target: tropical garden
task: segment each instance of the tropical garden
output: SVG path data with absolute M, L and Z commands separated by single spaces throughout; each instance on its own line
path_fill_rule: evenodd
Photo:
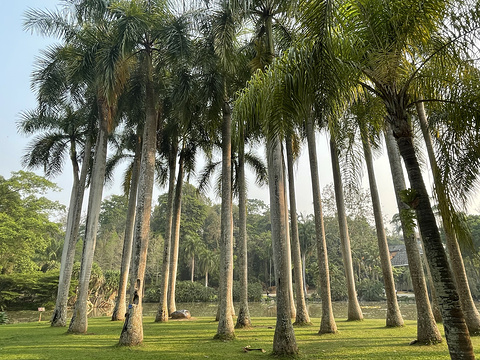
M 480 225 L 478 216 L 466 214 L 469 201 L 476 193 L 479 173 L 480 95 L 477 42 L 480 31 L 479 4 L 474 1 L 355 0 L 300 1 L 268 0 L 184 2 L 149 0 L 64 0 L 55 10 L 27 9 L 24 20 L 25 30 L 59 40 L 40 54 L 31 78 L 38 105 L 23 112 L 17 129 L 32 138 L 22 160 L 27 169 L 43 169 L 46 178 L 22 171 L 0 179 L 0 274 L 1 322 L 7 322 L 8 310 L 23 306 L 52 308 L 51 326 L 75 334 L 88 334 L 90 308 L 112 306 L 111 321 L 123 321 L 116 343 L 131 348 L 149 342 L 152 326 L 144 323 L 143 311 L 146 301 L 159 304 L 153 322 L 168 327 L 180 301 L 211 301 L 217 304 L 214 340 L 232 342 L 256 328 L 256 319 L 250 316 L 249 300 L 274 301 L 276 314 L 271 353 L 281 356 L 302 356 L 302 340 L 308 330 L 330 340 L 340 336 L 332 305 L 336 301 L 346 301 L 348 326 L 366 328 L 360 300 L 385 300 L 384 331 L 405 327 L 395 286 L 407 277 L 416 302 L 416 334 L 412 344 L 438 346 L 453 359 L 474 359 L 474 336 L 480 335 L 480 316 L 475 303 L 480 293 L 478 250 Z M 373 161 L 382 150 L 388 156 L 398 210 L 391 227 L 385 223 Z M 307 150 L 314 214 L 298 213 L 295 164 L 303 147 Z M 68 211 L 43 195 L 56 188 L 51 178 L 63 171 L 71 171 L 73 180 Z M 408 270 L 392 267 L 389 245 L 403 244 L 408 258 Z M 248 173 L 269 193 L 269 204 L 248 197 Z M 328 136 L 331 163 L 319 163 L 316 134 Z M 321 303 L 320 326 L 314 326 L 307 307 L 312 298 Z M 123 193 L 103 199 L 103 188 L 113 181 L 122 181 Z M 319 176 L 326 166 L 333 172 L 333 184 L 321 189 Z M 222 202 L 216 204 L 205 195 L 208 188 L 214 188 Z M 369 190 L 360 187 L 364 167 Z M 426 176 L 433 177 L 433 190 L 426 188 Z M 122 179 L 113 179 L 119 166 L 123 171 Z M 155 200 L 154 187 L 164 190 Z

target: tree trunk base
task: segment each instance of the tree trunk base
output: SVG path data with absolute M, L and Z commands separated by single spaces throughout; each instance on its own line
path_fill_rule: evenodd
M 66 321 L 67 323 L 66 316 L 66 311 L 64 311 L 61 309 L 55 309 L 50 322 L 52 327 L 66 327 Z
M 248 304 L 242 304 L 240 308 L 235 327 L 235 329 L 248 329 L 252 327 L 248 308 Z
M 71 320 L 67 333 L 72 334 L 86 334 L 87 332 L 88 326 L 88 322 L 87 318 L 86 311 L 74 310 L 74 313 Z
M 124 321 L 125 319 L 126 312 L 126 308 L 125 304 L 123 307 L 120 305 L 116 304 L 116 305 L 113 311 L 111 319 L 113 321 Z
M 156 315 L 155 322 L 168 322 L 169 315 L 168 313 L 168 309 L 166 308 L 159 308 Z
M 142 309 L 141 305 L 135 304 L 130 304 L 125 320 L 125 322 L 120 336 L 119 345 L 124 346 L 135 346 L 140 345 L 143 341 L 143 332 L 142 313 Z

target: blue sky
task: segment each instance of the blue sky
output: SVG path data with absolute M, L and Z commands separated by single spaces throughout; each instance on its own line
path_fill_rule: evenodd
M 3 51 L 0 60 L 0 176 L 9 177 L 11 172 L 22 169 L 21 159 L 29 139 L 17 134 L 16 123 L 21 112 L 35 107 L 35 96 L 30 87 L 30 76 L 34 67 L 35 57 L 40 54 L 40 50 L 55 42 L 55 39 L 46 38 L 23 30 L 23 19 L 25 11 L 29 8 L 46 9 L 53 9 L 62 2 L 56 0 L 17 0 L 8 2 L 0 14 L 0 39 Z M 299 212 L 312 213 L 311 189 L 308 162 L 305 148 L 297 167 L 297 181 L 296 186 Z M 387 220 L 396 212 L 391 179 L 387 160 L 383 156 L 375 163 L 378 184 L 381 192 L 382 203 Z M 327 143 L 324 135 L 320 135 L 318 148 L 321 184 L 323 186 L 332 182 L 330 159 Z M 64 174 L 52 179 L 64 190 L 60 193 L 52 194 L 48 196 L 68 206 L 71 179 L 69 164 L 65 164 Z M 268 203 L 268 188 L 260 189 L 254 186 L 252 179 L 250 182 L 249 197 L 260 199 Z M 105 196 L 115 193 L 120 193 L 120 180 L 110 188 L 104 191 Z M 478 201 L 472 205 L 472 209 L 478 209 Z M 42 175 L 41 169 L 35 172 Z
M 27 137 L 17 134 L 16 123 L 19 119 L 19 114 L 23 111 L 35 108 L 35 96 L 30 87 L 30 77 L 36 57 L 42 49 L 55 42 L 55 39 L 47 39 L 23 30 L 23 18 L 25 11 L 29 8 L 45 8 L 54 9 L 58 0 L 16 0 L 8 3 L 0 13 L 0 41 L 3 49 L 0 61 L 0 174 L 4 177 L 9 177 L 11 172 L 21 170 L 21 158 L 28 141 Z M 69 189 L 69 180 L 67 176 L 60 176 L 56 181 L 62 182 L 61 187 Z M 66 194 L 55 194 L 56 199 L 65 204 L 68 200 L 68 190 Z

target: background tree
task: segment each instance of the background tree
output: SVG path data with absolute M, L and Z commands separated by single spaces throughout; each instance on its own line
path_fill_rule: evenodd
M 44 197 L 47 192 L 58 190 L 57 186 L 51 182 L 30 172 L 19 171 L 12 173 L 10 179 L 0 178 L 0 250 L 0 273 L 5 274 L 16 272 L 30 272 L 39 270 L 39 265 L 33 260 L 44 251 L 53 240 L 61 235 L 62 231 L 60 224 L 52 222 L 52 218 L 57 216 L 63 210 L 63 206 Z

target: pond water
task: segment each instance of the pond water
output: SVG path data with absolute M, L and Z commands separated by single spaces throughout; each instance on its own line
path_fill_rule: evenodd
M 177 309 L 188 309 L 193 317 L 209 316 L 216 317 L 217 303 L 177 303 Z M 365 319 L 378 319 L 385 318 L 386 314 L 386 302 L 362 302 L 361 307 Z M 250 317 L 272 317 L 276 316 L 276 307 L 274 302 L 257 302 L 249 304 Z M 21 311 L 7 311 L 9 323 L 38 321 L 40 313 L 36 311 L 25 310 Z M 416 306 L 414 301 L 405 302 L 400 300 L 399 304 L 403 318 L 407 320 L 416 320 Z M 333 309 L 335 318 L 344 319 L 347 317 L 347 302 L 333 302 Z M 308 309 L 309 313 L 312 318 L 321 318 L 321 302 L 308 302 Z M 111 316 L 112 308 L 94 309 L 89 313 L 89 317 L 94 317 Z M 155 316 L 159 305 L 155 303 L 146 303 L 144 306 L 144 316 Z M 41 321 L 50 320 L 52 312 L 47 310 L 41 314 Z M 237 310 L 239 305 L 235 304 Z

